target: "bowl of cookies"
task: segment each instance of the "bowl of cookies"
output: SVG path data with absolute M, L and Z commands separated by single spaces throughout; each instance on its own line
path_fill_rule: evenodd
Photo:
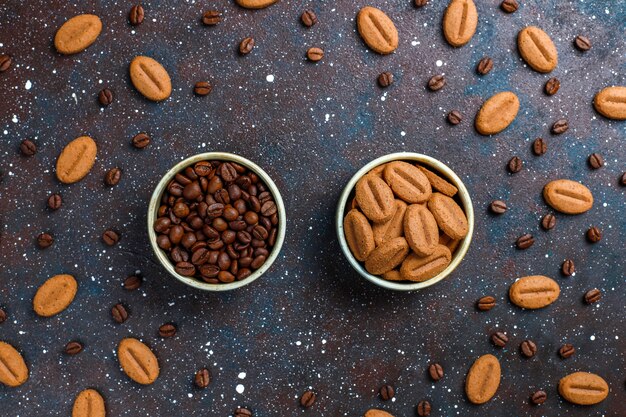
M 336 231 L 342 251 L 354 269 L 367 280 L 384 288 L 402 291 L 418 290 L 435 284 L 448 276 L 460 264 L 470 245 L 474 226 L 474 214 L 470 195 L 460 178 L 446 165 L 437 159 L 419 153 L 401 152 L 383 156 L 372 161 L 360 169 L 350 180 L 341 195 L 336 213 Z

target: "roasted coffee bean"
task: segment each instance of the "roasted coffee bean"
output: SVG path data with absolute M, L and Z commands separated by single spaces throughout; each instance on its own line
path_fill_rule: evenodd
M 390 72 L 386 71 L 379 74 L 378 79 L 378 83 L 380 87 L 384 88 L 388 87 L 393 84 L 394 80 L 393 74 Z
M 307 27 L 311 27 L 317 23 L 318 23 L 318 19 L 316 15 L 313 10 L 307 9 L 301 15 L 301 21 L 303 25 Z
M 112 230 L 107 230 L 103 233 L 102 238 L 103 241 L 106 245 L 111 246 L 117 244 L 120 238 L 118 233 Z
M 380 397 L 383 401 L 387 401 L 391 399 L 395 396 L 395 391 L 392 385 L 387 384 L 380 387 L 379 393 Z
M 106 173 L 104 181 L 106 185 L 110 186 L 114 186 L 118 184 L 121 180 L 122 172 L 119 168 L 116 167 L 111 169 Z
M 414 3 L 415 7 L 420 8 L 426 5 L 428 1 L 429 0 L 414 0 Z
M 159 235 L 157 238 L 157 244 L 161 249 L 166 250 L 170 250 L 172 246 L 172 242 L 171 241 L 167 235 Z
M 109 106 L 113 101 L 113 94 L 111 90 L 107 88 L 105 88 L 100 91 L 98 95 L 98 100 L 101 106 Z
M 207 388 L 211 381 L 209 370 L 206 368 L 202 368 L 196 372 L 194 379 L 195 386 L 202 389 Z
M 523 355 L 528 358 L 529 358 L 533 357 L 536 353 L 537 351 L 537 347 L 535 343 L 531 340 L 524 340 L 520 345 L 520 350 Z
M 555 122 L 554 123 L 551 128 L 551 132 L 556 135 L 561 134 L 567 131 L 569 127 L 568 121 L 565 119 L 560 119 Z
M 486 75 L 487 74 L 492 70 L 493 66 L 493 60 L 489 57 L 484 57 L 478 62 L 477 66 L 477 70 L 478 74 L 482 75 Z
M 235 280 L 235 276 L 231 273 L 227 271 L 220 271 L 217 277 L 220 282 L 225 283 L 229 283 L 234 281 Z
M 196 271 L 196 269 L 194 265 L 190 263 L 186 262 L 180 262 L 175 265 L 175 271 L 179 274 L 183 276 L 190 277 L 194 275 Z
M 622 186 L 626 186 L 626 172 L 624 172 L 621 176 L 619 181 Z
M 505 202 L 501 200 L 496 200 L 492 201 L 489 207 L 490 207 L 490 211 L 495 214 L 502 214 L 506 212 L 507 208 L 507 206 Z
M 458 111 L 456 110 L 452 110 L 454 111 L 449 112 L 447 116 L 447 119 L 449 123 L 453 125 L 457 125 L 461 123 L 462 119 L 462 114 Z
M 509 160 L 508 164 L 508 168 L 509 172 L 513 173 L 517 173 L 520 172 L 523 166 L 523 162 L 522 161 L 519 157 L 515 156 Z
M 4 323 L 5 322 L 7 318 L 7 314 L 4 309 L 0 308 L 0 324 Z
M 507 344 L 508 340 L 508 338 L 505 333 L 501 332 L 496 332 L 491 335 L 491 340 L 494 345 L 499 347 L 503 347 Z
M 561 270 L 563 275 L 568 276 L 572 276 L 575 272 L 575 265 L 573 261 L 569 259 L 567 259 L 562 263 Z
M 535 392 L 534 392 L 531 397 L 531 402 L 536 405 L 539 405 L 544 403 L 547 399 L 547 395 L 544 391 L 540 390 L 539 390 Z
M 503 0 L 500 6 L 503 11 L 507 13 L 512 13 L 518 10 L 519 6 L 517 0 Z
M 586 236 L 589 242 L 594 243 L 595 243 L 599 242 L 602 238 L 602 234 L 601 230 L 597 227 L 593 226 L 587 230 Z
M 136 148 L 138 149 L 142 149 L 148 146 L 150 142 L 150 138 L 148 134 L 141 132 L 143 133 L 139 133 L 133 137 L 132 141 L 132 145 Z
M 55 194 L 50 195 L 47 201 L 47 205 L 49 209 L 54 210 L 58 210 L 62 205 L 62 198 L 60 194 Z
M 556 224 L 556 216 L 550 213 L 547 213 L 542 219 L 541 224 L 544 230 L 550 230 L 554 228 Z
M 155 222 L 153 227 L 156 232 L 161 233 L 167 233 L 169 230 L 171 225 L 171 221 L 169 218 L 165 217 L 159 217 Z
M 597 153 L 593 153 L 589 156 L 588 161 L 589 164 L 592 169 L 598 169 L 604 166 L 604 160 L 602 156 Z
M 40 249 L 44 249 L 49 247 L 54 243 L 54 239 L 52 235 L 48 233 L 41 233 L 37 238 L 37 244 Z
M 131 25 L 136 26 L 140 25 L 143 21 L 144 19 L 144 10 L 140 3 L 139 4 L 132 7 L 129 13 L 129 21 Z
M 236 180 L 238 176 L 237 170 L 233 164 L 228 162 L 225 162 L 221 164 L 219 171 L 221 178 L 228 183 L 232 182 Z
M 111 312 L 112 317 L 117 323 L 121 324 L 125 322 L 128 318 L 129 314 L 125 307 L 120 302 L 112 307 Z
M 0 57 L 0 73 L 7 71 L 10 67 L 12 63 L 12 59 L 10 55 L 5 54 L 1 54 Z
M 590 40 L 586 37 L 581 35 L 578 35 L 574 40 L 574 45 L 575 43 L 576 48 L 583 52 L 587 51 L 591 48 L 591 44 Z
M 245 55 L 251 52 L 255 45 L 255 43 L 254 39 L 250 37 L 246 37 L 240 42 L 239 46 L 239 50 L 240 54 Z
M 65 347 L 64 352 L 68 355 L 75 355 L 79 353 L 83 350 L 83 346 L 80 342 L 76 341 L 72 341 L 68 343 L 67 343 Z
M 315 403 L 316 399 L 316 393 L 310 390 L 306 390 L 302 395 L 300 399 L 300 405 L 305 408 L 310 408 Z
M 562 359 L 566 359 L 569 358 L 574 355 L 575 351 L 574 345 L 570 344 L 565 344 L 559 348 L 559 354 Z
M 533 143 L 532 149 L 534 154 L 538 156 L 540 156 L 546 153 L 547 149 L 547 145 L 544 139 L 542 138 L 536 138 Z
M 222 18 L 220 12 L 215 10 L 208 10 L 203 14 L 202 19 L 203 24 L 207 26 L 212 26 L 216 25 L 221 22 Z
M 34 156 L 37 151 L 37 147 L 34 142 L 28 139 L 26 139 L 21 142 L 20 147 L 20 151 L 24 156 L 29 157 Z
M 209 94 L 212 90 L 212 85 L 207 81 L 200 81 L 195 83 L 194 88 L 194 93 L 199 96 L 205 96 Z
M 126 278 L 123 284 L 124 289 L 129 291 L 133 291 L 136 290 L 141 287 L 142 283 L 142 279 L 140 276 L 136 275 L 131 275 Z
M 557 93 L 560 87 L 560 81 L 555 77 L 551 77 L 546 83 L 544 87 L 544 90 L 547 95 L 551 96 Z
M 477 303 L 477 308 L 482 311 L 488 311 L 495 307 L 496 303 L 496 301 L 494 297 L 490 296 L 485 296 L 481 298 L 480 298 Z
M 534 243 L 534 239 L 532 235 L 530 234 L 524 234 L 517 239 L 516 244 L 517 248 L 523 250 L 527 249 L 533 245 Z
M 239 281 L 248 278 L 252 273 L 252 271 L 246 268 L 242 268 L 237 272 L 236 279 Z
M 176 335 L 177 329 L 174 324 L 170 323 L 165 323 L 159 327 L 159 336 L 163 338 L 170 338 Z
M 584 299 L 587 304 L 592 304 L 598 302 L 601 298 L 602 295 L 600 290 L 595 288 L 586 292 Z
M 277 213 L 277 208 L 276 204 L 272 201 L 267 201 L 262 205 L 261 210 L 261 214 L 264 216 L 268 217 L 272 216 Z
M 252 412 L 246 408 L 240 408 L 242 407 L 238 408 L 234 411 L 233 417 L 252 417 Z
M 431 410 L 431 405 L 428 400 L 423 400 L 418 403 L 418 404 L 416 408 L 417 415 L 421 417 L 425 417 L 430 416 Z
M 438 381 L 442 379 L 444 375 L 444 372 L 442 366 L 438 363 L 434 363 L 429 366 L 428 372 L 429 370 L 429 374 L 433 381 Z
M 446 82 L 445 77 L 442 75 L 436 75 L 432 77 L 431 77 L 428 83 L 428 88 L 432 91 L 437 91 L 441 89 L 445 86 Z

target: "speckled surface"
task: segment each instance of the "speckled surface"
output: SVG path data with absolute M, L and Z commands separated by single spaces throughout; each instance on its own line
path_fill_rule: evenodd
M 590 105 L 593 95 L 606 85 L 626 85 L 626 5 L 625 1 L 523 1 L 519 11 L 509 16 L 499 11 L 497 0 L 478 1 L 479 27 L 471 43 L 458 50 L 446 45 L 439 29 L 445 2 L 432 1 L 420 10 L 407 1 L 373 2 L 389 13 L 399 29 L 400 45 L 395 54 L 383 57 L 370 53 L 356 34 L 354 16 L 364 2 L 284 1 L 262 11 L 247 11 L 229 2 L 145 1 L 145 24 L 133 29 L 126 21 L 131 2 L 112 1 L 56 2 L 11 0 L 0 5 L 0 52 L 14 56 L 14 67 L 0 75 L 0 210 L 0 304 L 10 316 L 0 327 L 0 339 L 12 343 L 25 355 L 32 378 L 18 389 L 0 388 L 1 416 L 69 415 L 75 394 L 87 387 L 95 387 L 104 395 L 110 416 L 228 416 L 238 404 L 251 407 L 257 416 L 358 416 L 371 407 L 385 408 L 397 417 L 414 415 L 414 406 L 423 398 L 431 399 L 434 416 L 626 416 L 625 190 L 617 180 L 626 167 L 626 124 L 601 118 Z M 227 294 L 205 294 L 179 284 L 154 262 L 145 227 L 147 202 L 154 186 L 170 166 L 189 155 L 208 150 L 237 152 L 268 170 L 281 190 L 288 210 L 287 238 L 280 257 L 267 275 L 246 288 Z M 457 172 L 471 192 L 477 214 L 474 241 L 464 262 L 450 278 L 420 293 L 395 294 L 365 283 L 341 257 L 333 228 L 335 204 L 344 184 L 359 167 L 376 157 L 395 151 L 417 151 L 439 158 Z M 549 76 L 530 71 L 516 54 L 516 33 L 528 24 L 538 24 L 551 35 L 559 51 L 559 67 L 552 73 L 563 83 L 557 95 L 548 98 L 541 90 Z M 574 217 L 559 215 L 555 230 L 542 232 L 538 221 L 548 210 L 540 195 L 546 181 L 562 177 L 581 181 L 592 189 L 597 203 L 589 213 Z M 120 338 L 137 336 L 153 348 L 162 365 L 161 377 L 147 388 L 133 383 L 120 370 L 114 352 Z M 93 171 L 80 183 L 64 187 L 54 178 L 54 161 L 65 143 L 85 133 L 95 138 L 100 149 Z M 173 78 L 172 98 L 159 105 L 145 101 L 132 87 L 127 74 L 128 62 L 139 53 L 160 60 Z M 55 31 L 67 18 L 86 11 L 101 15 L 105 28 L 96 43 L 80 55 L 60 57 L 51 46 Z M 513 90 L 521 99 L 521 112 L 509 129 L 493 138 L 477 136 L 471 120 L 484 99 L 501 90 Z M 517 276 L 546 274 L 558 280 L 563 294 L 554 305 L 539 311 L 522 311 L 507 302 L 507 289 Z M 476 356 L 493 352 L 502 362 L 503 378 L 495 399 L 479 408 L 469 404 L 462 391 L 466 372 Z M 64 313 L 50 319 L 37 318 L 30 305 L 35 290 L 45 279 L 57 273 L 71 273 L 80 281 L 76 300 Z M 557 394 L 558 379 L 574 371 L 592 371 L 604 377 L 612 390 L 603 404 L 582 408 L 565 403 Z M 224 12 L 224 22 L 210 29 L 198 23 L 202 12 L 212 6 Z M 192 387 L 193 373 L 202 366 L 209 367 L 214 379 L 206 391 Z M 309 386 L 317 390 L 320 398 L 311 410 L 301 411 L 297 397 Z M 140 290 L 128 293 L 120 286 L 124 278 L 138 269 L 146 279 Z M 476 312 L 473 302 L 486 293 L 498 297 L 498 307 L 487 313 Z M 526 337 L 535 340 L 540 350 L 533 360 L 522 359 L 517 348 Z M 152 145 L 140 152 L 128 145 L 131 137 L 142 130 L 152 134 Z M 112 321 L 110 307 L 121 301 L 129 307 L 130 319 L 120 326 Z M 298 22 L 305 5 L 316 10 L 321 23 L 308 30 Z M 103 174 L 116 165 L 125 171 L 118 187 L 104 188 Z M 105 248 L 99 237 L 107 227 L 121 231 L 122 239 L 117 247 Z M 511 210 L 495 219 L 485 209 L 494 197 L 506 200 Z M 431 361 L 440 361 L 447 375 L 438 384 L 430 381 L 425 370 Z M 24 159 L 16 149 L 25 136 L 36 141 L 40 153 Z M 239 57 L 235 48 L 244 36 L 253 36 L 258 43 L 251 55 Z M 33 239 L 43 230 L 53 233 L 57 242 L 46 250 L 37 250 Z M 426 91 L 427 79 L 444 72 L 449 84 L 439 93 Z M 396 385 L 396 401 L 381 403 L 376 394 L 385 381 Z M 214 83 L 214 92 L 202 98 L 192 96 L 193 83 L 207 79 Z M 506 331 L 511 340 L 505 349 L 494 348 L 488 337 L 495 329 Z M 512 242 L 527 231 L 538 240 L 530 250 L 516 251 Z M 474 65 L 486 54 L 496 61 L 492 73 L 480 78 Z M 601 302 L 590 307 L 582 303 L 584 291 L 596 287 L 604 291 Z M 105 86 L 114 90 L 115 103 L 101 110 L 96 93 Z M 571 45 L 576 34 L 588 35 L 594 47 L 583 55 Z M 529 148 L 537 135 L 548 140 L 548 154 L 535 158 Z M 86 349 L 74 358 L 61 354 L 65 343 L 81 339 Z M 383 91 L 374 82 L 383 70 L 393 71 L 397 83 Z M 170 320 L 180 329 L 174 339 L 159 339 L 157 328 Z M 563 116 L 572 125 L 565 135 L 550 136 L 549 126 Z M 50 213 L 44 206 L 50 192 L 62 193 L 63 209 Z M 593 224 L 605 232 L 601 243 L 588 245 L 583 234 Z M 504 166 L 514 154 L 524 159 L 524 171 L 510 176 Z M 321 46 L 327 55 L 314 65 L 303 58 L 309 46 Z M 565 279 L 558 270 L 565 257 L 576 261 L 577 275 Z M 602 153 L 606 167 L 592 172 L 585 162 L 591 152 Z M 547 403 L 532 407 L 527 397 L 540 387 L 548 393 Z M 578 349 L 572 359 L 560 360 L 556 350 L 567 341 Z M 445 115 L 456 108 L 466 117 L 458 127 L 447 125 Z

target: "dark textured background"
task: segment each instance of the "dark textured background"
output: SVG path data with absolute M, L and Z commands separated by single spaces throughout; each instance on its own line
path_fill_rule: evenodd
M 0 327 L 0 339 L 14 344 L 23 354 L 31 370 L 31 380 L 15 390 L 0 386 L 0 416 L 69 415 L 75 394 L 87 387 L 95 387 L 105 396 L 110 416 L 228 416 L 237 405 L 251 406 L 257 416 L 358 416 L 371 407 L 383 407 L 398 416 L 411 416 L 419 399 L 430 398 L 436 416 L 626 416 L 625 190 L 617 181 L 626 166 L 626 125 L 599 117 L 591 107 L 592 96 L 604 86 L 626 84 L 626 3 L 622 1 L 521 1 L 522 8 L 510 16 L 499 11 L 499 0 L 478 1 L 479 28 L 469 45 L 455 50 L 446 44 L 439 29 L 445 1 L 434 1 L 416 10 L 409 0 L 370 3 L 387 11 L 398 27 L 401 44 L 394 55 L 381 57 L 367 50 L 355 30 L 354 17 L 364 2 L 284 1 L 262 11 L 243 10 L 230 1 L 145 1 L 146 21 L 136 29 L 126 23 L 131 1 L 48 2 L 11 0 L 0 5 L 0 52 L 14 56 L 14 67 L 0 75 L 0 217 L 0 304 L 10 316 Z M 153 187 L 170 166 L 185 157 L 208 150 L 235 152 L 266 168 L 281 190 L 288 210 L 287 238 L 281 255 L 267 275 L 246 288 L 226 294 L 203 293 L 178 283 L 156 264 L 147 239 L 146 208 Z M 397 151 L 418 151 L 440 159 L 454 169 L 469 187 L 477 214 L 474 241 L 463 263 L 451 277 L 426 291 L 406 294 L 390 293 L 365 282 L 344 262 L 333 229 L 334 208 L 343 186 L 357 169 L 375 157 Z M 558 215 L 557 227 L 548 233 L 539 228 L 540 217 L 548 211 L 540 192 L 546 181 L 563 177 L 581 181 L 592 189 L 597 203 L 589 213 L 574 217 Z M 132 382 L 120 370 L 114 351 L 121 337 L 137 336 L 154 349 L 163 370 L 156 383 L 145 388 Z M 138 53 L 155 57 L 170 72 L 174 88 L 171 98 L 159 105 L 145 100 L 132 88 L 127 74 L 129 61 Z M 55 31 L 67 18 L 85 11 L 101 15 L 105 28 L 95 44 L 82 54 L 66 57 L 58 55 L 51 44 Z M 84 134 L 92 136 L 99 145 L 97 163 L 82 182 L 65 187 L 54 179 L 55 159 L 67 141 Z M 502 89 L 515 91 L 522 106 L 515 123 L 494 138 L 477 136 L 471 120 L 483 100 Z M 542 75 L 525 67 L 516 50 L 516 33 L 528 24 L 538 24 L 551 35 L 559 51 L 559 66 L 551 75 Z M 515 278 L 531 274 L 546 274 L 558 280 L 563 292 L 556 304 L 539 311 L 523 311 L 511 305 L 505 294 Z M 36 317 L 30 305 L 34 292 L 43 281 L 57 273 L 72 273 L 80 283 L 76 299 L 66 311 L 50 320 Z M 489 403 L 475 408 L 465 398 L 462 384 L 475 357 L 491 352 L 501 360 L 504 375 L 496 397 Z M 577 407 L 561 401 L 556 389 L 559 378 L 573 371 L 593 371 L 604 377 L 612 388 L 607 400 L 594 407 Z M 208 365 L 214 378 L 208 390 L 196 390 L 191 383 L 196 368 Z M 198 19 L 208 7 L 224 11 L 224 21 L 214 28 L 203 27 Z M 142 289 L 129 293 L 120 287 L 124 278 L 138 269 L 146 277 Z M 302 411 L 297 405 L 299 394 L 311 385 L 320 395 L 312 410 Z M 130 308 L 130 319 L 121 326 L 112 321 L 109 308 L 120 300 Z M 540 353 L 532 360 L 522 359 L 517 348 L 526 337 L 537 341 Z M 497 297 L 499 305 L 489 313 L 477 313 L 473 302 L 486 293 Z M 117 247 L 105 248 L 99 237 L 106 228 L 120 229 L 123 238 Z M 104 172 L 116 165 L 125 171 L 121 183 L 112 189 L 103 185 Z M 306 6 L 315 9 L 321 22 L 309 30 L 300 25 L 299 16 Z M 494 197 L 506 200 L 511 210 L 496 219 L 485 211 Z M 431 361 L 440 361 L 447 372 L 443 380 L 432 384 L 425 371 Z M 396 385 L 396 401 L 382 404 L 376 393 L 384 381 Z M 208 78 L 216 88 L 207 98 L 192 96 L 193 83 Z M 505 350 L 492 347 L 488 335 L 496 329 L 506 331 L 511 340 Z M 149 131 L 154 142 L 139 152 L 128 144 L 139 131 Z M 20 156 L 17 146 L 29 136 L 41 149 L 32 159 Z M 449 83 L 440 93 L 426 91 L 427 79 L 444 72 Z M 238 57 L 237 45 L 244 36 L 253 36 L 258 44 L 250 56 Z M 494 70 L 485 77 L 476 76 L 475 65 L 485 54 L 494 58 Z M 73 338 L 84 342 L 86 351 L 73 358 L 62 354 L 63 346 Z M 159 325 L 170 320 L 179 326 L 176 338 L 163 340 L 156 335 Z M 561 79 L 562 89 L 552 98 L 542 94 L 543 83 L 552 75 Z M 512 242 L 527 231 L 538 240 L 528 251 L 516 251 Z M 102 110 L 95 99 L 103 86 L 113 89 L 116 102 Z M 309 46 L 321 46 L 327 54 L 319 64 L 308 63 L 303 56 Z M 570 130 L 562 136 L 550 136 L 549 126 L 560 117 L 569 118 Z M 44 230 L 57 237 L 51 249 L 38 250 L 33 239 Z M 582 294 L 594 286 L 604 291 L 600 304 L 584 306 Z M 571 45 L 576 34 L 588 35 L 594 47 L 583 55 Z M 538 408 L 528 404 L 529 394 L 540 387 L 548 391 L 548 401 Z M 385 91 L 375 84 L 378 73 L 392 70 L 397 82 Z M 529 147 L 537 135 L 548 140 L 548 154 L 534 157 Z M 63 209 L 50 213 L 44 206 L 50 192 L 62 193 Z M 593 224 L 605 232 L 601 243 L 588 245 L 583 234 Z M 504 166 L 514 154 L 524 159 L 524 171 L 510 176 Z M 592 172 L 585 162 L 591 152 L 602 153 L 606 167 Z M 578 272 L 566 279 L 558 271 L 564 258 L 574 259 Z M 565 341 L 576 345 L 576 356 L 562 361 L 556 352 Z M 457 108 L 466 116 L 458 127 L 447 125 L 444 115 Z

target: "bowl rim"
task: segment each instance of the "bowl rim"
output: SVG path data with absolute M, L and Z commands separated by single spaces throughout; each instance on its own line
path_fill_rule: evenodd
M 464 184 L 454 171 L 441 161 L 427 155 L 413 152 L 400 152 L 384 155 L 373 160 L 366 164 L 353 175 L 345 187 L 339 199 L 335 219 L 335 224 L 338 240 L 343 253 L 353 268 L 365 279 L 383 288 L 399 291 L 411 291 L 423 289 L 433 285 L 444 279 L 454 271 L 462 261 L 468 250 L 473 237 L 474 225 L 474 211 L 469 193 Z M 416 161 L 442 174 L 457 187 L 459 197 L 463 206 L 468 222 L 468 233 L 457 249 L 448 267 L 434 277 L 422 282 L 407 283 L 388 281 L 367 272 L 362 264 L 354 257 L 349 248 L 345 237 L 343 223 L 347 202 L 358 180 L 375 167 L 394 161 Z
M 278 256 L 284 242 L 286 227 L 286 211 L 283 200 L 277 186 L 268 174 L 259 166 L 246 158 L 235 154 L 224 152 L 206 152 L 191 156 L 177 163 L 165 173 L 156 186 L 152 194 L 148 208 L 147 225 L 150 244 L 161 265 L 174 277 L 185 284 L 200 290 L 217 292 L 233 290 L 248 285 L 264 274 L 272 265 Z M 221 284 L 214 284 L 203 282 L 196 278 L 182 276 L 175 271 L 174 266 L 165 253 L 156 243 L 156 233 L 153 229 L 153 224 L 156 219 L 161 197 L 167 186 L 177 173 L 189 166 L 201 161 L 208 161 L 215 160 L 235 162 L 247 168 L 259 176 L 271 192 L 277 206 L 279 219 L 278 226 L 278 232 L 275 244 L 270 253 L 265 263 L 244 280 Z

